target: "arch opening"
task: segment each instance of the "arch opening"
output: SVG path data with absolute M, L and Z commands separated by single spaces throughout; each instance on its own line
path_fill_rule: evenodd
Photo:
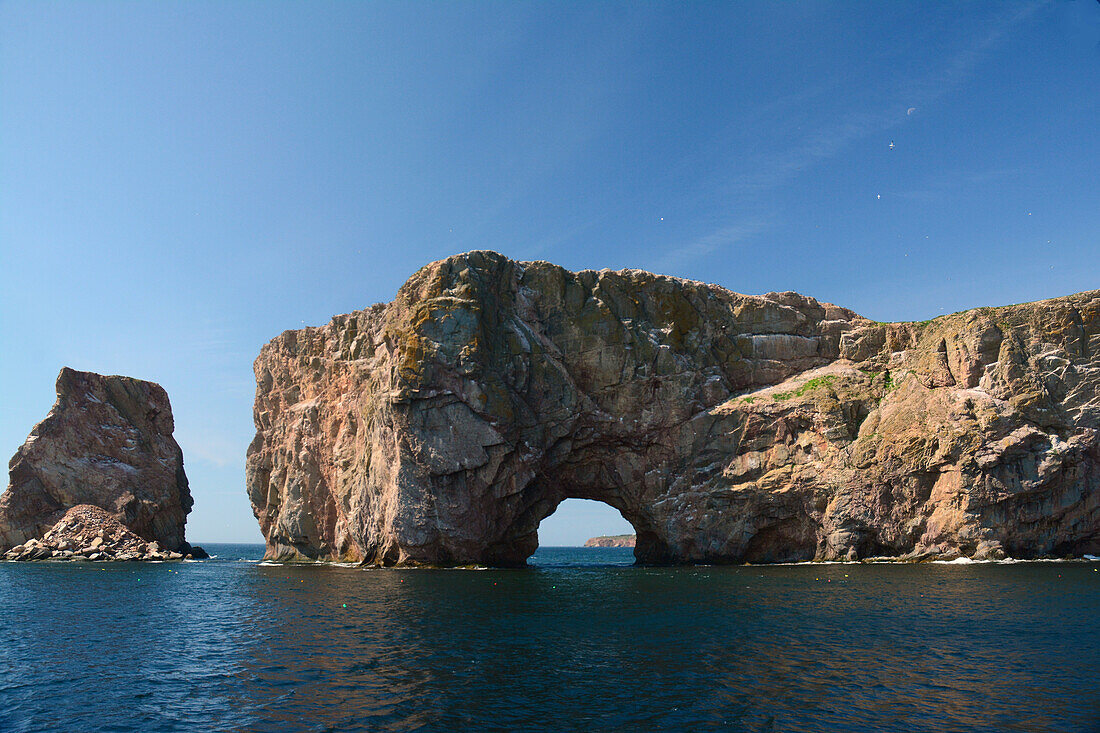
M 636 564 L 664 564 L 668 561 L 669 549 L 650 525 L 644 513 L 632 512 L 629 506 L 621 507 L 609 500 L 572 496 L 544 497 L 530 508 L 525 519 L 517 523 L 518 539 L 504 546 L 512 552 L 510 564 L 526 566 L 529 558 L 541 547 L 545 548 L 557 546 L 579 547 L 590 537 L 612 534 L 633 534 L 636 538 L 633 553 Z M 563 505 L 564 512 L 557 511 Z
M 616 509 L 607 503 L 592 499 L 567 498 L 559 504 L 538 524 L 538 547 L 581 547 L 590 538 L 609 536 L 636 535 L 635 527 Z

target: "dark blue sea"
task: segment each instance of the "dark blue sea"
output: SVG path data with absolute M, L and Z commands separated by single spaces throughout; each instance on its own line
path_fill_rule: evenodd
M 170 564 L 0 563 L 0 731 L 797 731 L 1100 731 L 1100 563 L 827 565 L 634 568 L 630 549 L 540 548 L 528 570 L 385 570 L 330 566 L 278 566 L 259 563 L 260 545 L 209 545 L 213 560 Z

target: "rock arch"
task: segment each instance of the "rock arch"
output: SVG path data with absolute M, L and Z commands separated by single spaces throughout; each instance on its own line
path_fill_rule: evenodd
M 392 303 L 337 317 L 325 326 L 286 332 L 265 346 L 256 361 L 256 435 L 248 454 L 248 491 L 272 558 L 357 560 L 379 564 L 523 564 L 537 545 L 537 524 L 564 498 L 598 499 L 619 509 L 638 530 L 637 556 L 642 562 L 771 561 L 929 552 L 975 554 L 998 552 L 1002 543 L 1052 549 L 1056 540 L 1080 548 L 1097 541 L 1100 510 L 1096 415 L 1089 408 L 1100 370 L 1079 370 L 1063 404 L 1040 388 L 1051 372 L 1089 360 L 1064 335 L 1087 339 L 1100 332 L 1100 298 L 1094 293 L 1048 303 L 1040 315 L 1020 306 L 919 324 L 876 324 L 842 308 L 789 292 L 746 297 L 715 286 L 633 270 L 571 272 L 545 262 L 515 262 L 492 252 L 471 252 L 428 265 L 409 278 Z M 1076 508 L 1041 525 L 1014 520 L 1003 503 L 1017 501 L 997 477 L 1022 465 L 1004 441 L 1020 427 L 1024 408 L 1046 421 L 1038 438 L 1013 438 L 1048 474 L 1023 479 L 1052 502 L 1068 500 Z M 1012 329 L 1003 342 L 1045 354 L 1046 362 L 999 358 L 986 336 Z M 960 387 L 941 378 L 942 342 L 969 381 Z M 976 380 L 989 389 L 968 389 L 966 404 L 955 397 Z M 1073 332 L 1043 325 L 1077 323 Z
M 501 534 L 502 538 L 499 544 L 491 547 L 485 561 L 496 566 L 523 566 L 540 544 L 538 532 L 542 522 L 557 512 L 562 503 L 572 499 L 581 499 L 595 501 L 616 509 L 631 526 L 636 537 L 635 556 L 639 562 L 646 564 L 666 564 L 674 561 L 674 557 L 656 529 L 654 514 L 638 502 L 628 500 L 614 490 L 599 490 L 588 492 L 578 492 L 556 488 L 550 488 L 540 493 L 527 512 L 521 512 Z

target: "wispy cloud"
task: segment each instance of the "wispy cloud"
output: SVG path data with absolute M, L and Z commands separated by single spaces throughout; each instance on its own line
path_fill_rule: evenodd
M 752 172 L 734 179 L 731 193 L 748 194 L 766 192 L 786 183 L 801 172 L 819 163 L 833 158 L 853 143 L 874 134 L 886 132 L 905 123 L 910 109 L 924 110 L 935 105 L 940 99 L 959 88 L 971 78 L 976 70 L 1010 35 L 1013 30 L 1050 4 L 1049 0 L 1043 3 L 1029 3 L 1016 7 L 1013 11 L 999 14 L 974 41 L 948 58 L 944 65 L 925 74 L 901 81 L 889 102 L 873 109 L 850 112 L 834 124 L 824 126 L 789 149 L 762 159 Z
M 933 73 L 910 80 L 908 87 L 903 87 L 904 93 L 917 100 L 917 106 L 932 104 L 940 98 L 958 88 L 971 78 L 976 68 L 986 60 L 989 55 L 1007 40 L 1016 28 L 1053 4 L 1053 0 L 1005 6 L 998 16 L 973 43 L 960 50 L 948 60 L 945 66 Z
M 944 64 L 925 73 L 900 81 L 888 101 L 872 108 L 849 112 L 838 120 L 799 137 L 787 149 L 762 154 L 748 162 L 746 171 L 727 180 L 720 186 L 721 198 L 739 209 L 753 211 L 747 217 L 722 223 L 713 232 L 665 253 L 658 261 L 666 268 L 748 240 L 768 230 L 777 217 L 761 215 L 766 195 L 787 184 L 806 171 L 835 157 L 854 143 L 872 135 L 884 133 L 905 123 L 912 108 L 923 111 L 934 106 L 939 100 L 963 86 L 975 72 L 1011 35 L 1015 29 L 1052 4 L 1050 0 L 1044 2 L 1021 4 L 1004 8 L 975 39 L 947 58 Z M 766 108 L 773 116 L 781 116 L 785 110 L 828 92 L 828 86 L 818 86 L 782 99 Z M 759 113 L 752 116 L 759 125 L 769 125 L 768 115 Z
M 654 262 L 654 270 L 659 271 L 674 271 L 686 262 L 738 244 L 769 228 L 770 222 L 764 219 L 755 219 L 738 222 L 714 231 L 687 244 L 666 252 Z
M 893 192 L 893 196 L 914 201 L 932 202 L 939 200 L 948 192 L 967 187 L 984 186 L 1008 179 L 1019 172 L 1017 168 L 998 168 L 979 171 L 960 169 L 945 171 L 938 175 L 935 181 L 923 188 L 903 189 Z

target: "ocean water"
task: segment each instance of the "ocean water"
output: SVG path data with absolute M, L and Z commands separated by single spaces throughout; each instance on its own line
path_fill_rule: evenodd
M 391 570 L 261 564 L 261 546 L 209 545 L 210 561 L 137 565 L 0 563 L 0 731 L 705 731 L 1100 731 L 1100 563 L 826 565 L 634 568 L 630 549 L 540 548 L 528 570 Z

